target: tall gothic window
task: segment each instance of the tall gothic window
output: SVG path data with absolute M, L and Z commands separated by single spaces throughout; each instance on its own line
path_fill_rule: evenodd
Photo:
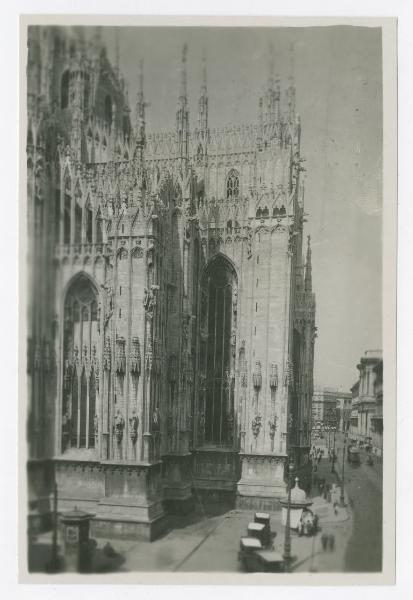
M 233 308 L 234 290 L 236 286 L 236 275 L 230 263 L 222 256 L 218 256 L 209 266 L 204 277 L 202 293 L 203 302 L 207 302 L 206 315 L 202 318 L 207 332 L 206 347 L 201 348 L 201 370 L 205 378 L 205 385 L 201 392 L 201 410 L 205 417 L 205 430 L 203 434 L 205 443 L 223 446 L 231 445 L 233 441 L 233 427 L 234 393 L 232 380 L 235 347 L 232 332 L 235 326 Z
M 94 423 L 96 411 L 96 364 L 98 340 L 97 305 L 97 293 L 92 283 L 85 275 L 81 274 L 75 280 L 70 287 L 66 297 L 64 313 L 64 363 L 65 367 L 63 391 L 62 414 L 62 423 L 63 451 L 69 448 L 93 448 L 95 443 L 94 432 Z
M 227 180 L 227 199 L 232 200 L 238 199 L 240 186 L 239 183 L 239 175 L 236 170 L 232 169 L 228 175 Z

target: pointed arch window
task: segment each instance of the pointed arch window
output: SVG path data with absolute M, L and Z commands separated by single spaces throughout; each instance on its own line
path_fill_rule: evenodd
M 96 399 L 97 393 L 95 363 L 99 334 L 98 329 L 97 292 L 90 280 L 83 274 L 76 278 L 70 287 L 66 297 L 64 312 L 64 359 L 65 371 L 63 379 L 62 424 L 62 452 L 70 448 L 93 448 L 95 443 L 94 430 L 94 423 L 96 411 Z
M 205 384 L 200 391 L 199 407 L 200 413 L 204 415 L 204 430 L 201 435 L 205 443 L 220 446 L 231 446 L 233 441 L 234 407 L 234 389 L 232 373 L 234 372 L 235 342 L 233 332 L 236 327 L 233 305 L 234 291 L 237 285 L 235 272 L 231 264 L 222 256 L 218 256 L 209 266 L 205 273 L 202 284 L 201 297 L 206 305 L 205 314 L 202 319 L 201 327 L 206 326 L 207 336 L 206 342 L 202 341 L 200 349 L 200 368 Z
M 69 72 L 67 69 L 63 74 L 61 80 L 61 108 L 65 110 L 68 106 L 69 102 Z
M 227 179 L 226 191 L 228 200 L 235 200 L 239 198 L 240 188 L 240 181 L 238 172 L 233 169 L 229 173 Z

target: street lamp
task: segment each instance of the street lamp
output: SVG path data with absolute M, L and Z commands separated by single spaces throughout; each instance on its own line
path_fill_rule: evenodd
M 346 446 L 348 435 L 347 431 L 344 435 L 344 444 L 342 452 L 343 453 L 342 458 L 342 470 L 341 483 L 340 504 L 343 508 L 345 506 L 344 495 L 344 468 L 345 462 Z
M 333 430 L 333 446 L 332 463 L 331 471 L 332 473 L 334 472 L 335 458 L 335 439 L 336 427 L 334 427 Z
M 288 492 L 287 509 L 285 530 L 284 541 L 284 549 L 283 556 L 285 563 L 287 572 L 289 569 L 289 565 L 291 561 L 291 538 L 290 521 L 291 499 L 292 480 L 292 476 L 294 468 L 294 464 L 290 463 L 288 466 L 288 483 L 289 487 Z

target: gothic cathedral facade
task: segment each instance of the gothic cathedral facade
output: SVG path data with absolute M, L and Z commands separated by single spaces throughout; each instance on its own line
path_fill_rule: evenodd
M 27 87 L 28 345 L 28 420 L 30 516 L 39 522 L 47 516 L 52 482 L 57 486 L 59 512 L 75 506 L 93 511 L 95 531 L 116 535 L 153 538 L 163 529 L 169 512 L 191 509 L 196 496 L 226 497 L 241 507 L 274 509 L 286 490 L 286 463 L 292 459 L 298 469 L 305 469 L 310 445 L 315 328 L 315 299 L 312 289 L 310 240 L 303 258 L 304 191 L 300 147 L 301 124 L 296 114 L 293 79 L 283 90 L 271 71 L 259 104 L 256 124 L 215 130 L 209 127 L 206 68 L 203 64 L 196 128 L 190 130 L 186 75 L 186 46 L 183 51 L 175 126 L 172 132 L 150 135 L 146 130 L 142 63 L 137 69 L 139 85 L 133 117 L 118 60 L 111 66 L 98 30 L 87 39 L 82 28 L 30 27 L 28 39 Z

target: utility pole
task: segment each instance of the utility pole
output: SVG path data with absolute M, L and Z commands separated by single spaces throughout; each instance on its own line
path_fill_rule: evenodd
M 335 441 L 336 427 L 334 427 L 333 432 L 333 446 L 332 463 L 331 471 L 332 473 L 334 472 L 335 458 Z
M 289 486 L 288 493 L 287 509 L 285 530 L 284 541 L 284 547 L 283 556 L 287 572 L 289 571 L 291 559 L 291 538 L 290 521 L 291 499 L 292 477 L 294 466 L 291 462 L 288 466 L 288 482 Z
M 344 433 L 344 445 L 342 451 L 342 466 L 341 483 L 340 504 L 343 508 L 345 506 L 344 495 L 344 469 L 345 463 L 346 445 L 347 441 L 348 433 Z

